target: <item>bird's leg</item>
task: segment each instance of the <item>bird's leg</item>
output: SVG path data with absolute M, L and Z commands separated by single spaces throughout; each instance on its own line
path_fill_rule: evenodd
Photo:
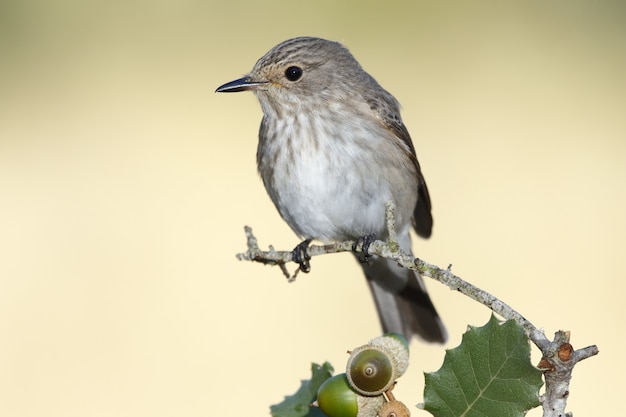
M 361 246 L 360 254 L 358 258 L 361 263 L 367 263 L 370 257 L 368 253 L 369 247 L 376 239 L 376 233 L 372 233 L 360 237 L 356 239 L 356 240 L 352 246 L 352 251 L 359 254 L 358 247 Z
M 299 244 L 293 249 L 292 254 L 292 261 L 299 264 L 299 267 L 302 272 L 306 273 L 310 272 L 311 269 L 309 260 L 312 259 L 308 253 L 308 247 L 312 240 L 313 239 L 306 239 Z

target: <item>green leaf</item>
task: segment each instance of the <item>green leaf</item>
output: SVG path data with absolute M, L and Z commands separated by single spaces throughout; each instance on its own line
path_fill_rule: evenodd
M 310 405 L 316 398 L 318 389 L 325 381 L 331 377 L 334 370 L 332 366 L 327 361 L 322 365 L 312 363 L 311 368 L 311 379 L 306 381 L 302 381 L 300 387 L 296 393 L 290 396 L 285 397 L 283 402 L 271 406 L 270 409 L 272 417 L 325 417 L 318 407 L 311 407 Z
M 529 342 L 521 327 L 511 320 L 502 324 L 492 315 L 490 321 L 483 327 L 478 328 L 472 327 L 465 333 L 459 346 L 446 352 L 443 365 L 437 372 L 425 374 L 424 408 L 436 417 L 510 417 L 523 416 L 527 410 L 539 405 L 539 390 L 543 383 L 541 372 L 531 364 Z

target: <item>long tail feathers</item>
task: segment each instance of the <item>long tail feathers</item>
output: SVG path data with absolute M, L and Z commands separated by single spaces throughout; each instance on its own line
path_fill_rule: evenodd
M 384 333 L 393 332 L 403 334 L 409 341 L 413 335 L 417 335 L 424 340 L 430 342 L 444 343 L 447 339 L 447 332 L 427 292 L 421 277 L 417 272 L 399 267 L 395 262 L 379 258 L 375 258 L 369 263 L 362 265 L 376 305 Z

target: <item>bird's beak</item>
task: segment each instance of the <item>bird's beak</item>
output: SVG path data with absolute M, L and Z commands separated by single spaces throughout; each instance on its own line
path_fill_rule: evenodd
M 239 79 L 226 83 L 217 88 L 215 92 L 236 92 L 254 90 L 258 89 L 261 86 L 267 84 L 267 82 L 252 81 L 249 77 L 244 77 Z

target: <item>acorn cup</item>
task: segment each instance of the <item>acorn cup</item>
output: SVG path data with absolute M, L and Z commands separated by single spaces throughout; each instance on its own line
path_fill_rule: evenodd
M 410 412 L 407 406 L 401 402 L 396 400 L 390 400 L 392 401 L 385 402 L 382 406 L 378 413 L 378 417 L 410 417 Z

